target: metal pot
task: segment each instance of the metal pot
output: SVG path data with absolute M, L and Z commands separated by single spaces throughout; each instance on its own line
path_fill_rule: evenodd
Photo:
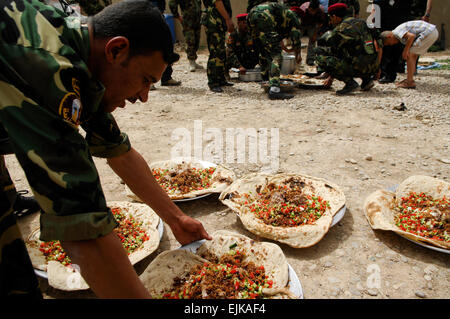
M 245 74 L 239 74 L 239 78 L 241 81 L 248 82 L 257 82 L 262 81 L 262 77 L 261 74 L 260 69 L 247 69 Z
M 289 55 L 285 54 L 283 55 L 282 56 L 281 70 L 281 74 L 285 75 L 292 74 L 295 70 L 296 64 L 295 59 L 295 55 Z

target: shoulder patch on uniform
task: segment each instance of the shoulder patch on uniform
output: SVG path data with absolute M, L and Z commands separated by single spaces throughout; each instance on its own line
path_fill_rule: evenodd
M 81 99 L 80 101 L 79 95 L 74 92 L 68 92 L 61 101 L 59 108 L 59 113 L 63 118 L 65 120 L 77 126 L 80 124 L 80 120 L 82 108 Z

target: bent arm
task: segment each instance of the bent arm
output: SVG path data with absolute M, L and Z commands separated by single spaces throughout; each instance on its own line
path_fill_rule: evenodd
M 97 239 L 78 241 L 61 241 L 61 244 L 68 253 L 73 263 L 79 265 L 81 274 L 90 287 L 99 298 L 150 298 L 150 295 L 140 280 L 129 259 L 119 239 L 114 231 L 106 235 Z
M 402 56 L 406 61 L 409 55 L 409 51 L 413 44 L 415 40 L 416 36 L 415 34 L 408 32 L 402 37 L 406 39 L 406 41 L 405 45 Z
M 212 239 L 204 229 L 201 223 L 183 213 L 173 202 L 166 193 L 160 186 L 154 177 L 149 166 L 143 158 L 135 149 L 131 148 L 128 152 L 117 157 L 109 158 L 108 163 L 117 175 L 127 184 L 131 191 L 154 210 L 170 227 L 177 240 L 182 244 L 187 244 L 194 241 L 204 239 Z

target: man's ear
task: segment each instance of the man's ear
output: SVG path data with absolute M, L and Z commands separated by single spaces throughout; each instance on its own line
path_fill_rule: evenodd
M 129 41 L 126 37 L 121 36 L 117 36 L 112 38 L 108 40 L 105 46 L 105 54 L 106 60 L 110 63 L 121 63 L 127 60 L 128 58 L 130 46 Z

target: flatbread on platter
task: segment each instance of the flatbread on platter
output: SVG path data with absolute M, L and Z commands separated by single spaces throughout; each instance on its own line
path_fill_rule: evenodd
M 191 158 L 178 158 L 169 160 L 155 162 L 149 165 L 155 177 L 162 187 L 168 194 L 172 200 L 178 200 L 198 197 L 202 195 L 221 192 L 234 181 L 235 175 L 233 171 L 221 165 L 217 165 Z M 143 201 L 129 189 L 126 185 L 126 195 L 133 200 L 139 202 Z M 201 175 L 202 185 L 198 184 L 199 177 Z M 188 186 L 194 186 L 192 190 L 188 190 Z M 188 178 L 192 176 L 196 178 Z
M 279 78 L 281 79 L 285 79 L 290 80 L 299 85 L 306 86 L 311 86 L 316 87 L 320 86 L 320 87 L 324 86 L 324 79 L 318 79 L 301 74 L 289 74 L 287 75 L 283 75 Z
M 434 178 L 428 176 L 416 175 L 408 178 L 401 183 L 395 191 L 383 190 L 378 190 L 370 194 L 366 199 L 364 205 L 364 210 L 366 218 L 373 229 L 386 230 L 395 232 L 413 241 L 430 245 L 446 249 L 450 249 L 450 207 L 449 203 L 450 193 L 450 183 Z M 405 200 L 419 196 L 422 203 L 422 207 L 410 204 Z M 440 204 L 425 204 L 425 200 L 421 200 L 426 197 L 434 199 L 428 203 L 440 200 Z M 432 235 L 437 233 L 439 236 Z
M 328 231 L 332 223 L 333 217 L 345 204 L 345 196 L 338 186 L 323 179 L 301 174 L 275 174 L 253 173 L 245 176 L 237 180 L 221 193 L 219 200 L 236 212 L 246 229 L 257 235 L 283 243 L 295 248 L 304 248 L 312 246 L 319 242 Z M 278 223 L 268 211 L 284 212 L 276 215 L 288 214 L 289 216 L 282 219 L 283 223 Z
M 47 259 L 44 253 L 40 248 L 44 243 L 39 239 L 40 235 L 40 231 L 39 220 L 40 214 L 33 214 L 22 218 L 18 220 L 19 226 L 26 244 L 29 255 L 34 268 L 38 270 L 46 272 L 50 286 L 61 290 L 70 291 L 89 289 L 89 287 L 81 276 L 77 265 L 71 264 L 65 266 L 62 262 Z M 144 231 L 146 237 L 141 246 L 129 253 L 128 257 L 133 265 L 145 258 L 155 251 L 159 245 L 160 239 L 160 235 L 157 228 L 160 221 L 159 217 L 151 208 L 146 205 L 138 203 L 132 203 L 124 201 L 114 201 L 108 203 L 108 208 L 109 206 L 115 215 L 114 210 L 120 209 L 125 218 L 131 221 L 130 215 L 138 225 L 139 229 Z M 59 241 L 54 243 L 59 245 Z
M 182 249 L 166 251 L 157 256 L 139 277 L 154 298 L 196 298 L 207 299 L 212 298 L 217 299 L 230 298 L 230 294 L 236 294 L 232 298 L 244 299 L 249 298 L 299 298 L 288 290 L 289 272 L 287 261 L 280 247 L 272 243 L 255 241 L 243 235 L 228 231 L 218 231 L 212 234 L 212 240 L 204 242 L 195 253 Z M 259 270 L 258 274 L 268 276 L 264 280 L 265 284 L 257 285 L 258 279 L 254 277 L 253 269 Z M 249 283 L 248 278 L 254 278 L 255 285 L 252 289 L 244 283 Z M 236 263 L 234 258 L 239 259 Z

